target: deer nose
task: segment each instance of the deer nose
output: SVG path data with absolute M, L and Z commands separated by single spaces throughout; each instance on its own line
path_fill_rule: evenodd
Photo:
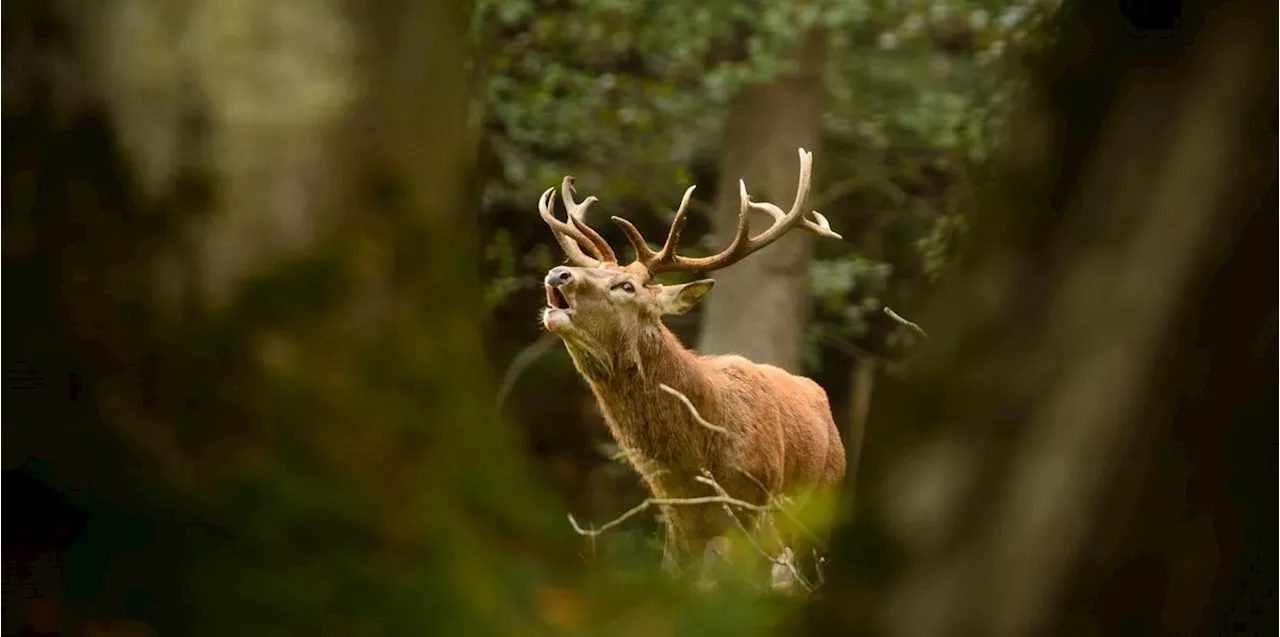
M 545 279 L 545 283 L 553 287 L 557 287 L 570 281 L 574 277 L 568 267 L 558 266 L 549 271 Z

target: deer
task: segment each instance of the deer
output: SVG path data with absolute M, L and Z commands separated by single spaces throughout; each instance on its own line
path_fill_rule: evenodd
M 801 148 L 799 181 L 793 204 L 787 213 L 772 203 L 753 201 L 740 179 L 738 227 L 728 248 L 704 258 L 676 254 L 695 184 L 686 190 L 661 248 L 655 252 L 635 226 L 620 216 L 611 216 L 635 251 L 635 261 L 623 266 L 605 239 L 587 224 L 584 216 L 597 197 L 575 201 L 573 175 L 565 176 L 560 186 L 568 220 L 560 220 L 554 213 L 555 188 L 545 190 L 539 200 L 540 215 L 565 253 L 567 264 L 554 267 L 544 277 L 546 305 L 541 311 L 542 326 L 563 341 L 577 371 L 593 392 L 614 441 L 656 499 L 679 499 L 721 494 L 757 506 L 732 512 L 720 505 L 658 506 L 664 533 L 664 566 L 677 571 L 701 559 L 705 570 L 722 555 L 736 524 L 756 530 L 774 525 L 772 556 L 794 549 L 796 555 L 824 540 L 797 532 L 783 533 L 764 510 L 781 495 L 794 502 L 837 492 L 846 471 L 845 451 L 824 389 L 810 379 L 736 355 L 700 355 L 685 347 L 662 321 L 663 316 L 687 313 L 714 287 L 712 278 L 675 285 L 658 284 L 654 277 L 667 273 L 701 274 L 730 266 L 797 228 L 824 237 L 840 239 L 820 213 L 805 214 L 813 155 Z M 774 219 L 771 227 L 750 237 L 748 212 L 764 212 Z

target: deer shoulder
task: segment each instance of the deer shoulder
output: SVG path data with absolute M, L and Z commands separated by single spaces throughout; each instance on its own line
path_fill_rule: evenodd
M 838 484 L 843 477 L 844 450 L 835 425 L 825 390 L 811 379 L 791 373 L 776 366 L 755 363 L 740 356 L 710 357 L 711 366 L 722 374 L 730 390 L 725 392 L 723 409 L 734 413 L 729 421 L 735 424 L 743 437 L 742 462 L 758 479 L 774 488 L 794 483 Z M 833 466 L 832 456 L 839 458 L 838 467 Z

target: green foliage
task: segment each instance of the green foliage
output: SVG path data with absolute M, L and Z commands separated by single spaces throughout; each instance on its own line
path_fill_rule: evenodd
M 692 173 L 720 153 L 723 121 L 732 97 L 742 86 L 794 71 L 790 53 L 799 35 L 812 27 L 824 27 L 831 37 L 825 74 L 828 90 L 814 202 L 848 238 L 845 242 L 820 242 L 809 272 L 813 307 L 806 337 L 806 365 L 816 368 L 820 349 L 833 341 L 852 342 L 866 335 L 870 316 L 885 304 L 918 298 L 943 274 L 965 237 L 980 169 L 1000 144 L 1005 112 L 1020 88 L 1004 62 L 1012 49 L 1027 45 L 1035 0 L 823 0 L 805 3 L 642 3 L 624 0 L 493 0 L 480 6 L 478 26 L 484 45 L 483 101 L 488 142 L 500 168 L 486 189 L 482 214 L 509 207 L 528 211 L 527 223 L 541 225 L 531 207 L 539 192 L 571 173 L 619 214 L 634 200 L 651 200 L 660 209 L 693 180 Z M 644 599 L 610 621 L 572 620 L 570 625 L 592 625 L 604 634 L 756 634 L 775 625 L 780 609 L 751 590 L 722 591 L 697 599 L 647 569 L 657 552 L 652 520 L 639 520 L 594 543 L 595 557 L 611 564 L 563 603 L 584 615 L 608 616 L 620 598 Z M 538 285 L 539 276 L 561 258 L 549 238 L 523 254 L 512 230 L 500 227 L 486 237 L 486 309 L 500 305 L 515 292 Z M 707 239 L 688 232 L 683 244 L 694 250 Z M 732 605 L 732 613 L 710 610 L 719 600 Z
M 814 299 L 814 310 L 805 331 L 804 364 L 810 371 L 820 368 L 820 349 L 833 339 L 846 340 L 856 339 L 866 334 L 866 318 L 868 313 L 878 311 L 879 301 L 887 290 L 893 269 L 890 264 L 855 255 L 836 259 L 818 260 L 811 263 L 809 271 L 810 292 Z M 858 302 L 850 302 L 849 298 L 859 298 Z
M 262 147 L 260 123 L 327 121 L 348 106 L 347 80 L 359 76 L 381 92 L 353 117 L 353 132 L 382 135 L 384 158 L 339 153 L 331 169 L 354 195 L 352 224 L 232 286 L 225 306 L 195 307 L 175 321 L 151 296 L 153 270 L 137 224 L 118 223 L 118 234 L 93 232 L 79 249 L 59 236 L 39 236 L 37 266 L 49 271 L 32 290 L 60 290 L 59 303 L 36 304 L 32 324 L 52 323 L 43 346 L 87 366 L 93 396 L 79 417 L 124 439 L 138 478 L 169 509 L 194 511 L 201 529 L 170 529 L 190 550 L 181 593 L 195 605 L 196 634 L 539 634 L 547 627 L 580 634 L 756 634 L 772 628 L 791 603 L 761 596 L 760 581 L 739 573 L 713 594 L 697 595 L 655 572 L 653 523 L 638 522 L 598 544 L 609 568 L 565 575 L 548 564 L 577 546 L 551 497 L 531 478 L 522 451 L 494 415 L 476 317 L 529 287 L 560 257 L 550 242 L 526 253 L 509 227 L 484 237 L 485 287 L 470 268 L 474 238 L 447 221 L 467 203 L 449 188 L 465 179 L 448 168 L 470 154 L 458 120 L 427 117 L 432 135 L 406 123 L 400 112 L 460 94 L 456 83 L 415 104 L 419 67 L 408 63 L 388 77 L 336 62 L 354 36 L 341 29 L 333 51 L 286 45 L 266 59 L 234 44 L 232 36 L 259 22 L 278 32 L 326 33 L 342 20 L 304 13 L 312 4 L 293 2 L 268 21 L 254 21 L 243 3 L 202 3 L 196 23 L 215 27 L 192 45 L 210 55 L 229 46 L 234 54 L 205 69 L 217 122 Z M 812 265 L 815 337 L 854 339 L 866 331 L 867 314 L 918 277 L 937 278 L 967 226 L 970 166 L 987 158 L 1009 88 L 994 66 L 1022 19 L 990 19 L 997 3 L 822 0 L 816 2 L 676 4 L 604 0 L 511 0 L 484 4 L 475 25 L 487 46 L 483 91 L 490 142 L 503 170 L 482 205 L 523 204 L 566 171 L 576 173 L 602 197 L 677 191 L 692 179 L 694 157 L 717 152 L 724 109 L 739 87 L 793 71 L 788 53 L 800 34 L 816 26 L 832 32 L 823 184 L 816 198 L 837 226 L 860 229 Z M 44 165 L 41 233 L 137 213 L 142 204 L 114 202 L 115 182 L 82 196 L 90 178 L 127 174 L 136 162 L 112 159 L 75 170 L 82 153 L 55 137 L 37 140 L 42 152 L 61 152 Z M 227 193 L 259 191 L 242 180 L 252 171 L 227 170 Z M 167 68 L 171 61 L 151 46 L 136 56 Z M 176 216 L 154 229 L 177 234 L 187 221 Z M 261 84 L 290 99 L 278 105 L 253 88 Z M 427 138 L 438 155 L 427 159 L 410 139 Z M 28 422 L 57 420 L 64 400 Z M 390 5 L 362 15 L 395 21 Z M 386 123 L 390 133 L 371 131 L 366 118 Z M 243 160 L 261 155 L 214 146 Z M 377 36 L 395 31 L 380 23 L 366 29 Z
M 504 188 L 527 197 L 534 184 L 554 183 L 558 175 L 570 170 L 590 182 L 601 197 L 647 192 L 675 181 L 683 185 L 692 155 L 718 144 L 718 124 L 728 101 L 744 83 L 765 81 L 791 69 L 788 54 L 798 35 L 810 26 L 844 27 L 866 16 L 861 3 L 824 1 L 810 4 L 717 2 L 696 5 L 599 0 L 558 3 L 519 0 L 485 3 L 480 13 L 488 51 L 487 99 L 492 143 L 502 162 Z
M 553 267 L 557 260 L 550 247 L 542 244 L 523 256 L 517 255 L 516 249 L 512 242 L 509 231 L 499 228 L 490 237 L 484 248 L 484 256 L 489 274 L 482 292 L 482 307 L 486 313 L 503 304 L 512 294 L 521 290 L 535 288 L 541 284 L 540 274 Z
M 964 216 L 958 214 L 938 216 L 929 233 L 917 240 L 917 245 L 922 257 L 925 276 L 931 281 L 936 280 L 944 271 L 955 245 L 961 240 L 968 230 L 968 223 Z
M 829 338 L 856 339 L 864 335 L 866 311 L 878 311 L 884 299 L 894 305 L 920 297 L 946 272 L 950 259 L 963 243 L 983 167 L 1006 133 L 1004 122 L 1019 87 L 1017 70 L 1003 63 L 1010 50 L 1026 47 L 1056 3 L 1033 0 L 941 0 L 929 2 L 873 2 L 860 29 L 838 34 L 827 70 L 832 101 L 823 118 L 828 151 L 823 175 L 851 175 L 819 189 L 822 210 L 845 228 L 853 211 L 858 219 L 870 219 L 861 232 L 847 233 L 856 246 L 854 254 L 838 254 L 830 246 L 818 246 L 833 260 L 854 264 L 870 258 L 895 265 L 879 279 L 861 280 L 850 286 L 844 299 L 832 294 L 819 282 L 831 266 L 814 266 L 815 312 L 808 339 L 812 345 Z M 871 271 L 867 267 L 850 265 L 845 272 Z
M 874 302 L 885 292 L 893 268 L 890 264 L 856 256 L 848 259 L 816 261 L 810 267 L 810 288 L 819 308 L 834 317 L 839 316 L 848 327 L 851 334 L 858 334 L 866 327 L 862 324 L 861 309 L 847 304 L 848 295 L 855 291 Z
M 1044 42 L 1034 37 L 1056 0 L 819 0 L 815 2 L 747 3 L 723 1 L 696 5 L 615 0 L 515 0 L 485 2 L 478 13 L 488 64 L 485 79 L 489 141 L 502 167 L 485 204 L 527 208 L 539 191 L 571 173 L 603 199 L 625 203 L 631 197 L 651 200 L 690 184 L 691 162 L 720 152 L 720 127 L 730 99 L 740 87 L 794 71 L 791 53 L 800 34 L 817 26 L 830 34 L 826 70 L 828 97 L 822 123 L 825 138 L 814 201 L 837 227 L 858 229 L 844 243 L 820 246 L 820 257 L 847 264 L 815 265 L 815 320 L 827 331 L 848 336 L 860 334 L 861 299 L 917 297 L 942 274 L 965 232 L 978 170 L 1002 139 L 1005 112 L 1020 88 L 1005 62 L 1010 51 Z M 545 269 L 527 258 L 514 270 L 509 237 L 500 232 L 488 239 L 492 283 L 485 297 L 490 307 L 533 281 L 518 274 Z M 847 273 L 843 298 L 822 285 L 823 269 Z M 700 238 L 690 235 L 684 243 L 696 247 Z M 875 260 L 895 267 L 873 270 Z

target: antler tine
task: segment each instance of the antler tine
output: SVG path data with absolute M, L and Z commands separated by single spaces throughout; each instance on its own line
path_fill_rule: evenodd
M 656 255 L 648 245 L 643 236 L 636 227 L 624 218 L 617 216 L 612 216 L 611 220 L 620 227 L 626 236 L 636 253 L 635 261 L 646 265 L 655 259 Z
M 639 230 L 625 218 L 615 216 L 611 219 L 621 228 L 636 252 L 636 261 L 642 264 L 651 275 L 661 271 L 664 265 L 673 263 L 676 258 L 675 250 L 686 219 L 689 204 L 696 185 L 687 188 L 680 205 L 675 214 L 662 249 L 655 253 L 650 247 Z
M 775 241 L 792 228 L 798 227 L 820 236 L 841 239 L 840 235 L 831 230 L 827 218 L 813 210 L 816 221 L 805 219 L 804 210 L 810 190 L 812 162 L 812 154 L 801 148 L 799 152 L 800 168 L 796 195 L 790 211 L 785 213 L 776 205 L 765 202 L 752 202 L 746 190 L 745 181 L 739 180 L 740 210 L 737 229 L 729 247 L 715 255 L 699 258 L 682 257 L 674 254 L 674 243 L 670 244 L 671 252 L 646 264 L 651 274 L 680 271 L 711 270 L 727 267 Z M 749 237 L 748 213 L 752 208 L 769 214 L 775 222 L 766 230 L 754 238 Z M 663 252 L 668 252 L 665 245 Z
M 799 148 L 800 170 L 796 195 L 790 211 L 784 212 L 776 205 L 766 202 L 752 202 L 743 180 L 739 181 L 740 207 L 738 225 L 730 245 L 720 253 L 711 256 L 698 258 L 682 257 L 675 253 L 685 221 L 688 207 L 695 185 L 687 189 L 674 218 L 662 249 L 655 253 L 648 245 L 641 233 L 626 219 L 615 216 L 611 219 L 620 226 L 636 251 L 636 261 L 642 264 L 651 276 L 666 272 L 712 270 L 726 267 L 775 241 L 788 231 L 797 227 L 820 236 L 841 239 L 840 235 L 831 230 L 828 220 L 816 211 L 812 211 L 815 220 L 806 219 L 804 210 L 810 190 L 812 162 L 812 153 Z M 764 212 L 773 218 L 774 224 L 755 238 L 749 237 L 748 214 L 753 209 Z
M 601 257 L 596 246 L 573 225 L 559 220 L 554 216 L 554 206 L 555 188 L 548 188 L 541 196 L 539 202 L 539 210 L 542 218 L 552 231 L 553 235 L 561 246 L 570 262 L 581 267 L 595 267 L 601 265 L 602 261 L 583 252 L 583 247 L 588 247 L 597 257 Z M 572 212 L 569 216 L 573 219 Z
M 767 213 L 774 219 L 774 224 L 758 236 L 749 240 L 745 253 L 748 254 L 773 242 L 784 233 L 797 226 L 819 235 L 834 238 L 842 238 L 831 230 L 829 224 L 821 214 L 814 211 L 817 222 L 811 222 L 805 218 L 804 211 L 810 189 L 812 162 L 812 154 L 801 148 L 799 152 L 801 164 L 797 192 L 791 210 L 784 214 L 776 205 L 766 202 L 750 202 L 746 192 L 744 183 L 740 181 L 740 190 L 742 197 L 746 198 L 750 208 Z
M 585 215 L 589 207 L 598 200 L 595 196 L 590 196 L 580 203 L 574 200 L 574 178 L 571 174 L 563 177 L 561 190 L 570 222 L 578 231 L 588 239 L 596 254 L 601 260 L 612 263 L 617 263 L 617 257 L 603 237 L 586 223 Z
M 675 251 L 686 220 L 686 216 L 689 204 L 696 185 L 691 185 L 685 192 L 671 224 L 667 238 L 659 254 L 662 260 L 671 260 L 676 256 Z
M 799 227 L 816 235 L 836 239 L 843 239 L 842 235 L 833 231 L 824 215 L 815 210 L 809 212 L 817 219 L 813 222 L 806 218 L 800 223 Z M 774 204 L 766 202 L 752 202 L 748 200 L 748 205 L 753 209 L 761 211 L 770 215 L 776 223 L 785 219 L 786 214 Z

